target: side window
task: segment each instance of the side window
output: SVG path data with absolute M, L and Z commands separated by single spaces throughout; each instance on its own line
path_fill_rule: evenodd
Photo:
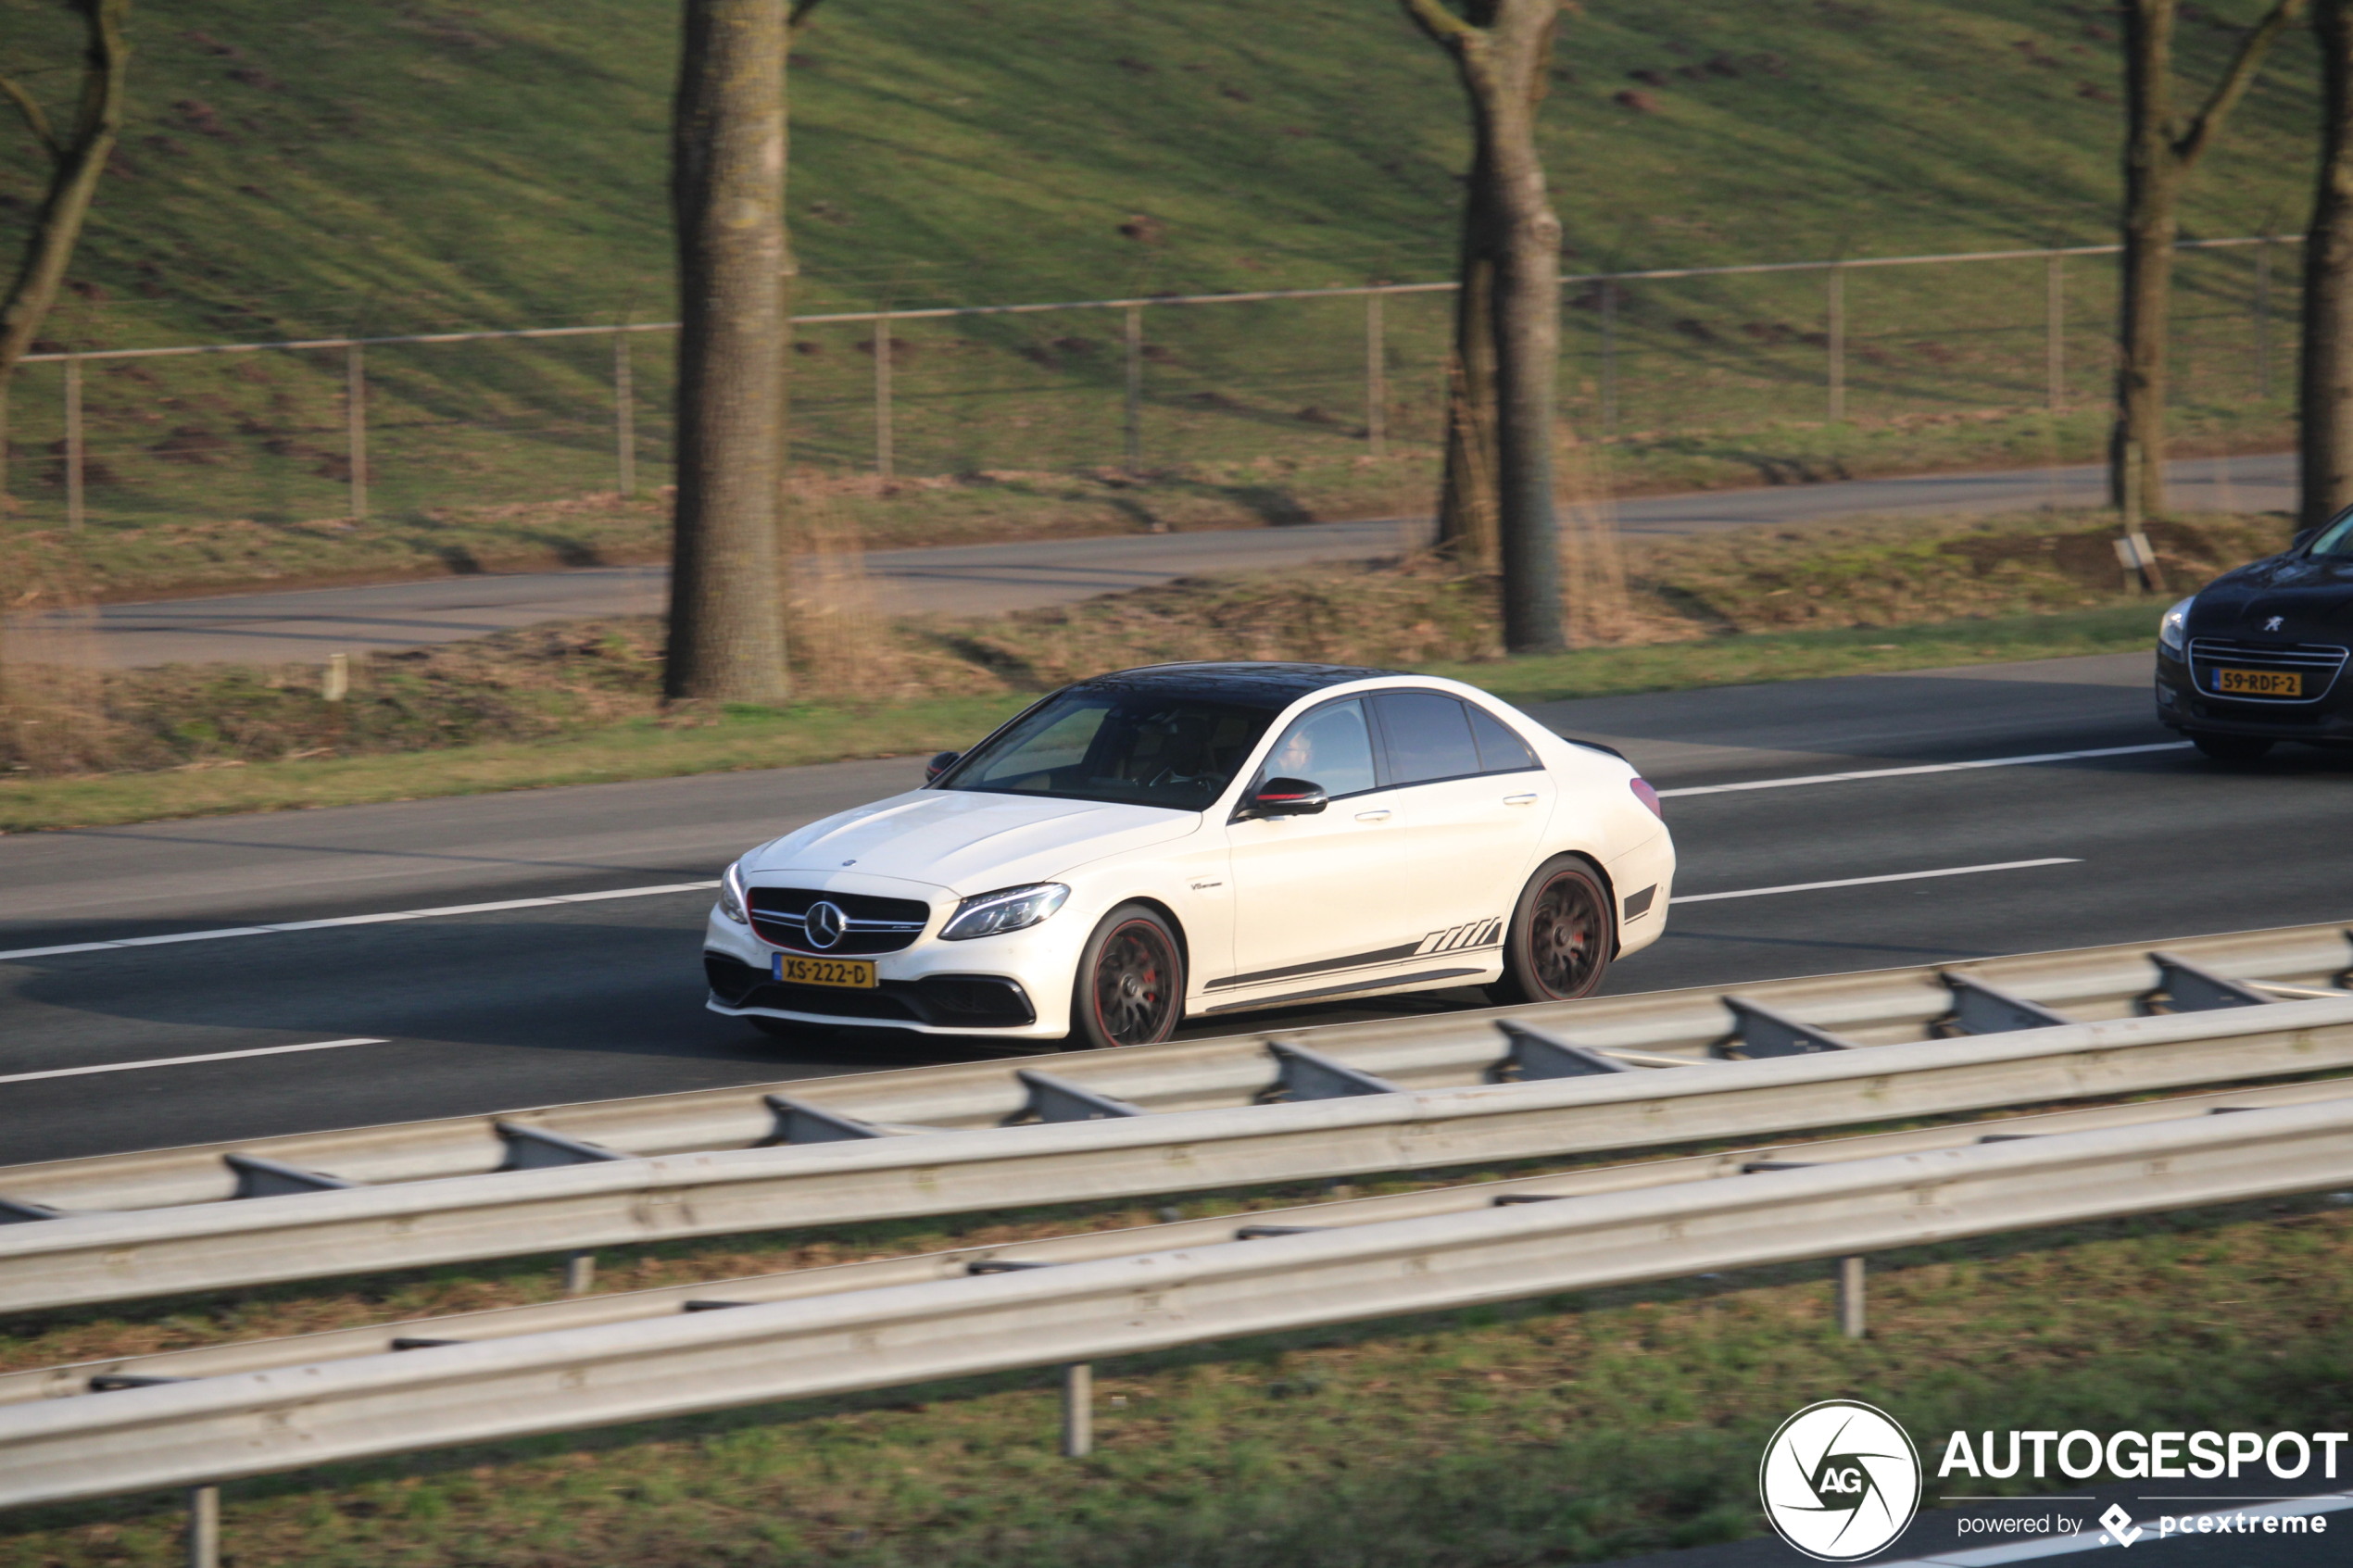
M 1294 723 L 1274 748 L 1262 770 L 1263 776 L 1300 779 L 1320 785 L 1329 797 L 1336 797 L 1368 791 L 1376 786 L 1370 734 L 1362 701 L 1349 700 L 1316 709 Z
M 1483 772 L 1491 773 L 1533 770 L 1541 765 L 1525 742 L 1502 721 L 1475 703 L 1465 703 L 1465 708 L 1469 716 Z
M 1483 769 L 1464 705 L 1452 696 L 1431 692 L 1382 693 L 1373 697 L 1384 734 L 1392 784 L 1403 784 L 1478 774 Z

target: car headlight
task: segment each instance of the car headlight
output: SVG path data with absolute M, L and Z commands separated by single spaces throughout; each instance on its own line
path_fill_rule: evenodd
M 2159 641 L 2163 646 L 2178 654 L 2185 650 L 2187 615 L 2196 599 L 2193 596 L 2178 602 L 2164 612 L 2159 625 Z
M 1067 885 L 1057 884 L 1040 884 L 1010 888 L 964 898 L 940 933 L 942 940 L 965 940 L 1023 929 L 1039 923 L 1059 909 L 1071 893 Z
M 729 864 L 724 873 L 720 884 L 717 905 L 720 913 L 731 922 L 740 924 L 748 923 L 746 906 L 746 892 L 740 870 L 740 862 Z

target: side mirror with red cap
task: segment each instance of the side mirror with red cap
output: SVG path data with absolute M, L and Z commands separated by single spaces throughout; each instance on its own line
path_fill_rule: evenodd
M 1314 783 L 1297 779 L 1276 778 L 1264 781 L 1245 799 L 1237 817 L 1244 820 L 1321 813 L 1327 807 L 1328 797 L 1323 787 Z
M 943 751 L 931 758 L 925 766 L 925 780 L 926 785 L 934 783 L 961 759 L 961 753 L 950 751 Z

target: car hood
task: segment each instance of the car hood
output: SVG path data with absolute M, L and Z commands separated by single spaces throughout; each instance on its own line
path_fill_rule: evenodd
M 2341 641 L 2353 633 L 2353 560 L 2290 553 L 2259 560 L 2230 571 L 2200 590 L 2188 618 L 2192 635 L 2306 641 Z
M 918 790 L 829 817 L 763 846 L 744 859 L 745 872 L 762 876 L 788 871 L 827 875 L 844 871 L 937 885 L 963 896 L 1055 876 L 1081 863 L 1191 833 L 1202 820 L 1192 811 L 1059 798 L 963 791 Z

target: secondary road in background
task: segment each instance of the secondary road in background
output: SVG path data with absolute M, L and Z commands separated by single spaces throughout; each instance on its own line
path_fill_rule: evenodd
M 113 668 L 180 662 L 321 660 L 330 652 L 426 646 L 560 618 L 658 613 L 663 607 L 667 568 L 645 566 L 458 577 L 372 586 L 289 591 L 103 606 L 89 634 L 47 638 L 46 657 Z M 1276 569 L 1320 559 L 1365 558 L 1417 545 L 1428 537 L 1427 519 L 1368 521 L 872 552 L 866 558 L 887 609 L 984 614 L 1072 601 L 1214 571 Z M 1834 483 L 1627 499 L 1616 504 L 1622 531 L 1661 536 L 1869 514 L 1990 512 L 2102 502 L 2106 470 L 2084 466 Z M 2183 511 L 2287 509 L 2296 496 L 2292 457 L 2283 454 L 2171 463 L 2172 504 Z
M 1919 771 L 1944 762 L 2166 745 L 2150 716 L 2145 657 L 2118 657 L 1548 704 L 1541 717 L 1568 733 L 1619 744 L 1666 790 L 1904 768 L 1874 777 L 1670 797 L 1684 866 L 1678 894 L 1692 896 L 2033 861 L 2058 863 L 1679 905 L 1665 940 L 1617 969 L 1613 991 L 1713 985 L 2353 916 L 2353 842 L 2342 830 L 2353 763 L 2292 748 L 2272 763 L 2233 771 L 2177 747 L 2022 766 Z M 359 1037 L 384 1044 L 10 1083 L 0 1099 L 0 1162 L 908 1065 L 989 1047 L 848 1035 L 786 1046 L 702 1010 L 698 937 L 711 895 L 694 891 L 15 959 L 0 956 L 0 1077 Z M 753 843 L 825 812 L 912 784 L 920 764 L 909 759 L 400 804 L 0 838 L 0 951 L 699 882 Z M 1478 1004 L 1476 994 L 1452 994 L 1202 1023 L 1202 1035 Z

